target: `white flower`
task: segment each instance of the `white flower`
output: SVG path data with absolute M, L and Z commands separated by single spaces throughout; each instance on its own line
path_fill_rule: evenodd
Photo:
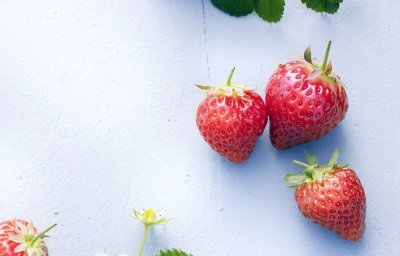
M 149 226 L 155 225 L 162 224 L 170 220 L 167 218 L 161 217 L 161 215 L 155 210 L 151 208 L 146 208 L 148 209 L 143 209 L 140 211 L 138 211 L 134 210 L 133 217 L 143 223 L 144 225 Z

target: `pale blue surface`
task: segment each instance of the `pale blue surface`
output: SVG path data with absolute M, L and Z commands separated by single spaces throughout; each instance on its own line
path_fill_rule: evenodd
M 31 219 L 42 229 L 56 221 L 59 225 L 48 242 L 52 255 L 93 255 L 98 251 L 105 251 L 109 256 L 124 253 L 135 256 L 142 227 L 129 218 L 131 208 L 155 207 L 174 219 L 165 226 L 155 228 L 150 232 L 146 255 L 165 247 L 180 247 L 198 256 L 333 255 L 371 255 L 387 256 L 400 255 L 400 179 L 398 163 L 400 90 L 398 70 L 400 54 L 400 2 L 393 0 L 383 2 L 345 0 L 338 14 L 333 16 L 314 13 L 297 1 L 287 0 L 284 17 L 278 25 L 265 23 L 254 14 L 240 19 L 230 17 L 218 11 L 206 0 L 203 12 L 202 1 L 173 0 L 77 0 L 63 1 L 44 0 L 36 3 L 25 1 L 0 1 L 0 123 L 0 220 L 16 217 Z M 248 161 L 240 165 L 231 164 L 212 151 L 200 136 L 194 122 L 196 108 L 203 94 L 192 85 L 196 82 L 224 82 L 232 66 L 236 66 L 235 81 L 258 86 L 257 91 L 263 95 L 266 81 L 278 64 L 302 53 L 307 44 L 312 44 L 314 56 L 321 59 L 328 39 L 333 40 L 331 55 L 335 71 L 340 75 L 348 88 L 350 107 L 346 119 L 338 128 L 320 140 L 283 151 L 276 150 L 270 145 L 267 129 Z M 336 146 L 341 150 L 340 162 L 349 163 L 358 173 L 367 194 L 367 229 L 363 239 L 355 243 L 344 241 L 332 233 L 309 222 L 299 212 L 293 198 L 293 191 L 287 188 L 282 176 L 293 169 L 291 159 L 302 159 L 305 150 L 315 153 L 322 160 L 327 159 Z

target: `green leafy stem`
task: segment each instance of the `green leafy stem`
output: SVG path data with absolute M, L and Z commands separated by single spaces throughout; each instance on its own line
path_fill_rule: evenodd
M 264 20 L 268 22 L 276 22 L 280 21 L 283 15 L 285 4 L 285 0 L 211 0 L 212 4 L 219 9 L 224 12 L 232 16 L 239 17 L 248 15 L 254 11 Z M 301 2 L 311 9 L 317 12 L 333 14 L 337 12 L 343 0 L 301 0 Z
M 146 208 L 148 209 L 143 209 L 139 211 L 134 210 L 133 214 L 133 218 L 143 223 L 144 227 L 143 235 L 142 236 L 142 240 L 139 249 L 138 256 L 142 256 L 149 229 L 153 226 L 163 224 L 169 221 L 169 219 L 167 218 L 161 217 L 159 213 L 155 210 L 151 208 Z M 194 255 L 190 254 L 178 249 L 164 249 L 166 250 L 162 250 L 155 254 L 155 256 L 192 256 Z

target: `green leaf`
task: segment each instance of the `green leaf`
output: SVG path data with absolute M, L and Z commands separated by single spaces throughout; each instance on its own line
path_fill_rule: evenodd
M 305 3 L 307 7 L 317 12 L 324 12 L 329 13 L 331 14 L 336 13 L 340 6 L 340 2 L 341 3 L 344 1 L 342 0 L 301 0 L 301 1 L 304 5 Z
M 285 4 L 285 0 L 254 0 L 255 5 L 254 7 L 257 14 L 264 20 L 265 20 L 269 22 L 279 22 L 282 17 L 284 9 Z
M 175 249 L 164 249 L 166 250 L 161 250 L 160 252 L 155 255 L 157 256 L 192 256 L 194 255 L 181 251 L 183 250 Z
M 254 8 L 253 0 L 211 0 L 212 4 L 219 9 L 224 12 L 230 15 L 238 17 L 247 15 L 253 12 Z
M 297 183 L 302 182 L 307 178 L 302 174 L 288 174 L 284 176 L 284 179 L 289 182 L 292 183 Z
M 306 152 L 306 156 L 308 164 L 311 165 L 317 165 L 318 163 L 317 158 L 313 155 L 310 153 Z

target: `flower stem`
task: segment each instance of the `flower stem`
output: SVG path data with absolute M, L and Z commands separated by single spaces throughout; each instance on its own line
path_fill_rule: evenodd
M 148 232 L 150 226 L 146 225 L 144 225 L 145 227 L 142 238 L 142 240 L 139 250 L 138 256 L 142 256 L 143 251 L 147 236 Z
M 331 45 L 332 41 L 329 41 L 325 54 L 324 60 L 322 64 L 321 69 L 324 73 L 325 72 L 328 59 Z
M 41 238 L 48 232 L 56 226 L 58 225 L 56 224 L 54 224 L 42 232 L 37 235 L 31 242 L 31 246 L 33 246 L 37 240 Z

